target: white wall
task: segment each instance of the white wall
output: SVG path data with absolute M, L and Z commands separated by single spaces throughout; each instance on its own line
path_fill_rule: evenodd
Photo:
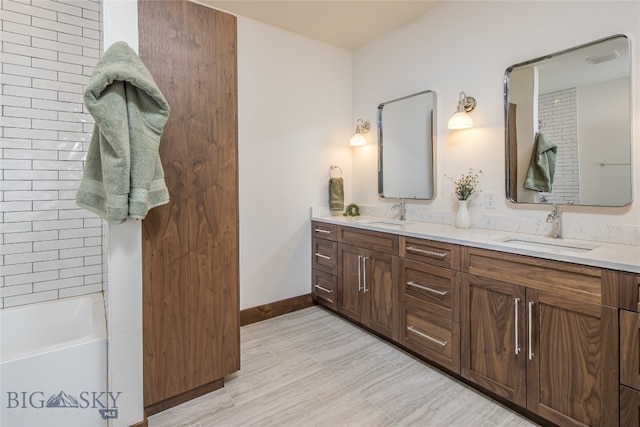
M 355 128 L 355 121 L 351 121 L 351 52 L 306 38 L 244 17 L 238 17 L 239 155 L 240 247 L 240 308 L 244 309 L 309 293 L 311 272 L 309 208 L 313 206 L 328 206 L 328 182 L 331 164 L 339 165 L 345 176 L 345 202 L 350 204 L 350 154 L 349 139 Z
M 436 5 L 427 15 L 397 31 L 368 44 L 354 52 L 353 67 L 353 115 L 374 122 L 376 109 L 380 102 L 426 89 L 436 90 L 439 99 L 437 127 L 438 196 L 433 202 L 407 207 L 429 211 L 455 211 L 453 185 L 442 174 L 457 175 L 472 167 L 485 171 L 480 181 L 483 191 L 497 191 L 497 209 L 485 210 L 482 194 L 473 198 L 470 207 L 472 217 L 491 215 L 500 219 L 491 223 L 499 228 L 501 223 L 522 231 L 529 230 L 542 233 L 547 232 L 540 220 L 546 216 L 549 207 L 506 204 L 504 174 L 505 167 L 503 78 L 506 67 L 516 63 L 618 33 L 627 34 L 631 39 L 634 79 L 639 76 L 640 3 L 624 1 L 527 2 L 523 1 L 447 1 Z M 570 237 L 600 238 L 614 226 L 620 226 L 623 231 L 616 237 L 627 243 L 640 242 L 640 184 L 638 179 L 640 140 L 638 134 L 639 94 L 634 80 L 633 91 L 634 197 L 635 201 L 631 206 L 618 208 L 567 207 L 565 211 L 565 236 Z M 353 152 L 353 192 L 356 203 L 377 206 L 387 206 L 376 196 L 376 146 L 366 146 Z M 478 103 L 473 114 L 474 128 L 462 131 L 448 131 L 446 123 L 455 110 L 460 90 L 475 97 Z M 591 224 L 600 234 L 592 235 L 578 224 Z M 536 222 L 536 226 L 529 228 L 522 221 Z M 522 222 L 514 226 L 512 219 Z
M 578 88 L 578 113 L 580 117 L 578 132 L 580 136 L 580 165 L 581 185 L 580 190 L 582 203 L 588 204 L 592 201 L 601 202 L 605 201 L 613 205 L 619 205 L 629 198 L 630 194 L 629 184 L 630 178 L 630 168 L 626 159 L 627 153 L 625 141 L 629 139 L 629 130 L 626 124 L 628 120 L 628 111 L 624 108 L 628 103 L 628 80 L 625 78 Z M 620 99 L 622 102 L 606 102 L 612 99 Z M 627 185 L 616 184 L 625 181 Z M 596 127 L 588 124 L 597 123 Z M 599 166 L 603 162 L 607 166 Z

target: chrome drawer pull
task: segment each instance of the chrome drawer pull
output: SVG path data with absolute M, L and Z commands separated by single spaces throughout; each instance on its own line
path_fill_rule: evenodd
M 517 355 L 520 353 L 521 349 L 519 345 L 519 337 L 518 312 L 518 308 L 520 300 L 520 298 L 514 298 L 514 313 L 515 343 L 515 354 Z
M 418 335 L 435 343 L 440 345 L 440 346 L 444 347 L 447 345 L 447 341 L 442 341 L 432 337 L 419 331 L 413 326 L 408 326 L 407 329 L 408 330 Z
M 330 234 L 333 233 L 329 230 L 327 230 L 316 228 L 315 231 L 316 232 L 321 233 Z
M 316 252 L 315 255 L 315 256 L 323 258 L 329 260 L 333 259 L 330 257 Z
M 447 291 L 441 291 L 428 287 L 420 285 L 412 281 L 409 281 L 405 283 L 409 286 L 424 290 L 441 296 L 445 296 L 447 295 Z
M 368 258 L 368 257 L 363 256 L 362 259 L 363 267 L 363 291 L 366 295 L 367 291 L 367 285 L 366 266 L 366 262 Z
M 447 253 L 433 252 L 434 251 L 425 250 L 417 248 L 410 246 L 409 246 L 405 249 L 409 252 L 411 252 L 425 255 L 437 258 L 444 259 L 447 255 Z
M 333 304 L 334 302 L 333 300 L 324 296 L 316 294 L 316 297 L 320 298 L 324 300 L 328 301 L 328 302 Z
M 362 255 L 358 255 L 358 291 L 360 292 L 362 289 L 362 260 L 363 256 Z
M 532 361 L 534 357 L 533 348 L 532 327 L 533 329 L 532 321 L 532 317 L 533 307 L 535 303 L 533 302 L 529 302 L 528 305 L 528 340 L 529 350 L 528 359 Z
M 316 288 L 328 293 L 332 293 L 333 291 L 334 290 L 330 290 L 323 287 L 317 284 L 316 283 L 315 288 Z

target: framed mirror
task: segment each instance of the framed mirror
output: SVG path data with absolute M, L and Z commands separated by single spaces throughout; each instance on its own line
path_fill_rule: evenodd
M 506 71 L 504 81 L 506 137 L 506 191 L 508 200 L 518 203 L 550 203 L 598 206 L 624 206 L 632 201 L 630 58 L 629 39 L 623 35 L 617 35 L 510 66 Z
M 379 104 L 378 109 L 378 141 L 379 145 L 378 184 L 378 192 L 380 197 L 387 198 L 430 200 L 435 197 L 435 174 L 434 155 L 436 96 L 435 92 L 428 90 Z

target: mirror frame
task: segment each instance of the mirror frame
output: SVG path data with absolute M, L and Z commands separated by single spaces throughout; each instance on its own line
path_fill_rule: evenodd
M 431 90 L 425 90 L 378 104 L 377 114 L 378 128 L 378 196 L 382 198 L 391 198 L 405 200 L 435 200 L 437 185 L 436 180 L 436 122 L 437 96 L 435 91 Z M 431 94 L 433 103 L 430 120 L 431 120 L 430 132 L 427 132 L 431 139 L 430 143 L 431 157 L 431 165 L 427 163 L 426 167 L 431 167 L 431 173 L 426 172 L 432 181 L 431 196 L 427 198 L 415 197 L 408 197 L 393 195 L 386 195 L 384 192 L 384 174 L 383 170 L 384 152 L 383 125 L 383 119 L 382 117 L 384 106 L 396 102 L 401 101 L 425 94 Z M 426 145 L 429 141 L 425 141 Z
M 629 199 L 626 203 L 621 205 L 591 204 L 576 204 L 576 206 L 617 207 L 627 206 L 633 202 L 633 160 L 632 156 L 633 138 L 633 123 L 632 106 L 633 100 L 632 93 L 633 81 L 631 50 L 631 43 L 629 37 L 623 34 L 617 34 L 596 40 L 536 58 L 511 65 L 506 70 L 504 76 L 504 93 L 505 141 L 505 185 L 506 197 L 509 202 L 520 204 L 543 204 L 516 200 L 512 192 L 512 187 L 518 185 L 517 180 L 517 176 L 512 180 L 513 159 L 511 157 L 512 153 L 510 141 L 510 133 L 509 128 L 511 124 L 509 118 L 509 85 L 511 72 L 518 68 L 553 58 L 560 55 L 573 52 L 582 48 L 588 47 L 619 38 L 625 38 L 627 45 L 629 58 L 628 62 L 629 94 L 629 142 L 630 194 Z M 517 162 L 517 152 L 514 160 Z

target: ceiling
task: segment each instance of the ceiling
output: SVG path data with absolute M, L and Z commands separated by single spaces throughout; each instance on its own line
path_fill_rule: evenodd
M 404 25 L 420 17 L 441 0 L 382 0 L 378 1 L 360 0 L 346 1 L 326 0 L 322 1 L 306 0 L 273 1 L 267 0 L 243 1 L 239 0 L 191 0 L 235 15 L 239 15 L 259 21 L 330 44 L 350 50 L 354 50 L 366 43 L 386 33 Z

